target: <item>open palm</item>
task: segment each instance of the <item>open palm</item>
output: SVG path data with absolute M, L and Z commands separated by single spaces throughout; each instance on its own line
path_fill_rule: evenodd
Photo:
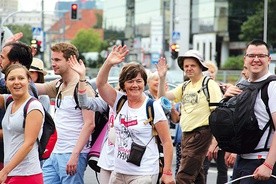
M 68 62 L 69 66 L 81 76 L 85 76 L 85 73 L 86 69 L 84 64 L 82 60 L 79 60 L 79 63 L 75 55 L 74 56 L 70 56 L 70 59 L 69 57 Z

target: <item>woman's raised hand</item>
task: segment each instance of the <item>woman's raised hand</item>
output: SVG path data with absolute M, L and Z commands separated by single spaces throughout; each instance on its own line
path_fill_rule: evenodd
M 126 56 L 127 55 L 129 51 L 126 46 L 127 45 L 122 46 L 121 45 L 117 46 L 114 46 L 111 52 L 108 56 L 106 60 L 106 62 L 107 62 L 113 65 L 118 64 L 124 61 Z
M 161 57 L 156 65 L 159 77 L 163 77 L 166 76 L 166 73 L 168 69 L 167 63 L 165 58 L 163 57 Z

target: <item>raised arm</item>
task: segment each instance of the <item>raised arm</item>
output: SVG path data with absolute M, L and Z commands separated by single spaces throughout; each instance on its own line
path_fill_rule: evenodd
M 175 97 L 172 92 L 166 92 L 166 75 L 168 68 L 165 58 L 161 57 L 159 60 L 157 65 L 156 65 L 159 77 L 158 95 L 158 99 L 159 98 L 163 96 L 167 97 L 170 100 L 174 100 L 175 98 Z
M 97 76 L 96 83 L 100 96 L 104 99 L 102 100 L 106 101 L 112 107 L 116 99 L 116 91 L 112 86 L 108 84 L 108 75 L 110 71 L 111 67 L 124 61 L 125 57 L 128 53 L 126 46 L 114 46 L 111 53 L 108 56 L 100 70 Z
M 85 77 L 86 69 L 84 64 L 82 60 L 78 60 L 80 61 L 78 63 L 76 56 L 71 56 L 68 60 L 68 62 L 71 68 L 79 74 L 80 78 L 80 80 L 78 88 L 78 97 L 79 103 L 81 108 L 86 109 L 92 110 L 93 111 L 97 111 L 101 112 L 101 113 L 106 111 L 108 107 L 106 102 L 101 98 L 97 97 L 87 97 L 86 89 L 85 86 L 87 85 Z

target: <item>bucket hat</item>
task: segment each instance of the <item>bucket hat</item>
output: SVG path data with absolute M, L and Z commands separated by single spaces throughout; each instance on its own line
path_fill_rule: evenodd
M 208 69 L 209 68 L 205 65 L 203 57 L 199 51 L 195 50 L 188 50 L 183 56 L 179 56 L 177 60 L 178 62 L 179 67 L 183 70 L 183 63 L 185 58 L 195 58 L 202 67 L 202 71 L 207 71 Z
M 48 73 L 44 70 L 44 66 L 43 61 L 37 58 L 33 58 L 29 71 L 41 72 L 44 76 Z

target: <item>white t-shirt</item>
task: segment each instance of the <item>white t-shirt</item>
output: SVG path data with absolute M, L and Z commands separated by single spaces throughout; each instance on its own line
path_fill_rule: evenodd
M 125 102 L 121 110 L 117 115 L 114 124 L 116 135 L 115 150 L 114 154 L 115 160 L 114 162 L 115 166 L 114 171 L 119 173 L 131 175 L 153 175 L 159 173 L 159 154 L 155 138 L 153 138 L 152 127 L 149 123 L 145 124 L 146 121 L 148 120 L 146 110 L 146 104 L 149 98 L 144 94 L 146 98 L 141 107 L 135 109 L 128 107 L 128 101 Z M 131 145 L 133 141 L 137 144 L 147 147 L 141 161 L 141 165 L 137 166 L 133 164 L 126 161 L 129 156 Z M 156 100 L 153 104 L 154 110 L 154 119 L 153 123 L 155 124 L 162 120 L 167 120 L 162 108 L 160 104 Z M 112 110 L 116 111 L 116 107 L 119 99 L 124 94 L 120 92 L 117 92 L 117 98 Z
M 261 98 L 261 91 L 260 91 L 257 97 L 256 102 L 254 107 L 255 111 L 256 118 L 257 118 L 260 129 L 263 129 L 269 119 L 269 116 L 267 112 L 266 107 L 262 99 Z M 276 102 L 275 104 L 276 98 L 275 92 L 276 90 L 276 81 L 273 81 L 269 83 L 268 90 L 268 95 L 269 99 L 268 103 L 271 114 L 275 112 L 276 112 Z M 260 152 L 247 154 L 242 154 L 241 157 L 245 159 L 258 159 L 263 158 L 261 159 L 266 159 L 268 153 L 269 152 L 265 151 L 264 152 Z M 269 131 L 269 127 L 263 135 L 256 148 L 257 149 L 259 149 L 264 148 L 268 135 Z M 275 132 L 272 128 L 272 132 L 269 137 L 268 147 L 270 147 L 274 133 Z M 272 75 L 269 73 L 257 80 L 256 82 L 265 80 L 269 75 Z
M 114 145 L 113 140 L 109 140 L 109 135 L 111 132 L 113 125 L 114 127 L 114 122 L 115 114 L 113 110 L 113 109 L 110 108 L 109 113 L 108 129 L 103 146 L 101 150 L 100 156 L 98 162 L 98 166 L 99 166 L 104 169 L 107 170 L 111 171 L 114 170 Z
M 13 102 L 8 105 L 5 115 L 2 121 L 3 132 L 4 148 L 4 164 L 6 165 L 12 158 L 16 153 L 24 141 L 24 127 L 23 129 L 24 114 L 23 110 L 25 105 L 29 99 L 27 99 L 15 113 L 11 113 L 11 109 Z M 38 174 L 42 172 L 39 159 L 38 150 L 38 146 L 37 141 L 31 150 L 23 160 L 7 175 L 12 176 L 24 176 Z M 44 121 L 44 111 L 42 105 L 39 101 L 35 100 L 29 104 L 27 111 L 27 115 L 31 110 L 37 109 L 42 112 L 43 116 L 43 123 Z M 42 126 L 39 134 L 39 138 L 41 137 L 42 131 Z M 6 98 L 11 95 L 4 95 L 5 102 Z

